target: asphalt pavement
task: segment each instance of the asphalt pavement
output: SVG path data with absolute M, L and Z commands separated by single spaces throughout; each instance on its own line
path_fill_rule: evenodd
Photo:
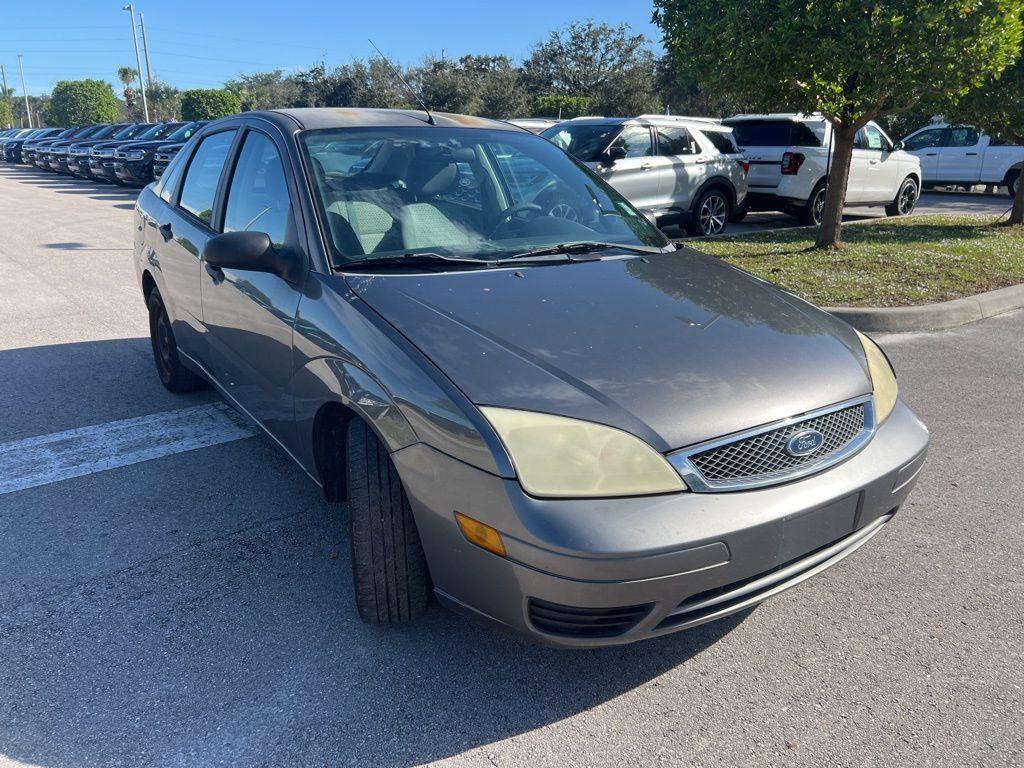
M 177 398 L 162 389 L 152 368 L 144 307 L 131 265 L 133 192 L 0 165 L 0 467 L 5 454 L 85 439 L 90 447 L 71 468 L 43 463 L 21 488 L 0 494 L 0 767 L 407 766 L 436 762 L 448 766 L 927 766 L 1024 764 L 1024 585 L 1022 579 L 1024 480 L 1019 451 L 1024 427 L 1024 311 L 941 333 L 880 337 L 897 369 L 903 395 L 933 431 L 932 455 L 910 500 L 881 535 L 838 566 L 747 613 L 680 634 L 610 650 L 569 652 L 537 647 L 434 606 L 422 620 L 402 628 L 361 625 L 353 602 L 344 506 L 325 503 L 309 480 L 264 438 L 225 430 L 217 442 L 166 441 L 168 425 L 193 425 L 197 414 L 224 419 L 211 392 Z M 125 455 L 111 442 L 127 420 L 147 425 L 154 453 Z M 98 462 L 105 450 L 121 460 Z

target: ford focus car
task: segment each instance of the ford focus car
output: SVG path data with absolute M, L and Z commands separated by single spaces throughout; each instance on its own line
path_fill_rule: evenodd
M 462 116 L 386 110 L 298 109 L 248 113 L 208 124 L 176 155 L 159 181 L 141 192 L 135 216 L 135 266 L 148 310 L 156 372 L 172 393 L 213 385 L 242 416 L 259 426 L 333 501 L 346 502 L 356 609 L 367 623 L 400 622 L 420 615 L 431 599 L 553 645 L 586 646 L 624 643 L 682 630 L 750 607 L 840 562 L 887 526 L 904 503 L 925 460 L 929 432 L 900 397 L 894 372 L 878 345 L 832 316 L 736 268 L 690 249 L 678 249 L 601 178 L 550 142 L 506 123 Z

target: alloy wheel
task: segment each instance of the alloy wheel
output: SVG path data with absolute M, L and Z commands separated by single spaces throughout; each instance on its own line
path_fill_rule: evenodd
M 913 182 L 909 182 L 904 185 L 899 194 L 899 198 L 897 203 L 898 209 L 900 215 L 908 215 L 913 212 L 917 201 L 917 187 Z
M 725 229 L 728 212 L 728 207 L 724 198 L 716 192 L 705 198 L 699 212 L 699 223 L 701 232 L 705 235 L 712 235 L 720 233 Z
M 811 204 L 812 206 L 812 214 L 813 220 L 816 225 L 820 225 L 822 220 L 824 207 L 827 194 L 827 187 L 822 187 L 815 196 Z

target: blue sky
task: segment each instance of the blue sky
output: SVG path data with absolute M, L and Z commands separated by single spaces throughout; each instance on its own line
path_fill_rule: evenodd
M 158 78 L 180 88 L 218 86 L 238 73 L 273 69 L 298 70 L 324 57 L 329 66 L 373 55 L 366 37 L 371 37 L 391 58 L 409 65 L 427 54 L 503 53 L 519 58 L 552 29 L 578 19 L 592 18 L 612 24 L 626 23 L 657 41 L 660 33 L 651 23 L 651 0 L 593 0 L 563 4 L 549 0 L 519 0 L 500 4 L 491 0 L 392 0 L 385 2 L 370 0 L 289 0 L 270 2 L 231 0 L 139 0 L 135 9 L 144 13 L 153 69 Z M 34 95 L 49 91 L 56 80 L 95 77 L 117 84 L 116 68 L 135 64 L 128 14 L 117 0 L 51 0 L 47 2 L 5 2 L 0 28 L 0 60 L 6 67 L 9 85 L 21 93 L 17 54 L 23 52 L 27 90 Z

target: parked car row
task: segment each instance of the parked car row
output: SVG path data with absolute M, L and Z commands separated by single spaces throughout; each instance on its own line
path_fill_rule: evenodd
M 679 223 L 692 235 L 721 234 L 729 221 L 739 221 L 751 210 L 778 210 L 791 214 L 805 224 L 820 224 L 829 173 L 832 140 L 830 124 L 820 115 L 770 114 L 762 115 L 738 115 L 724 120 L 648 115 L 629 118 L 586 117 L 563 121 L 543 131 L 543 135 L 594 169 L 629 200 L 661 225 Z M 873 121 L 857 133 L 846 198 L 849 205 L 884 206 L 888 215 L 907 215 L 914 210 L 923 182 L 920 159 L 889 138 Z
M 12 129 L 0 133 L 0 159 L 10 163 L 30 165 L 50 171 L 96 181 L 142 186 L 159 177 L 169 160 L 207 120 L 158 123 L 111 123 L 31 129 Z

